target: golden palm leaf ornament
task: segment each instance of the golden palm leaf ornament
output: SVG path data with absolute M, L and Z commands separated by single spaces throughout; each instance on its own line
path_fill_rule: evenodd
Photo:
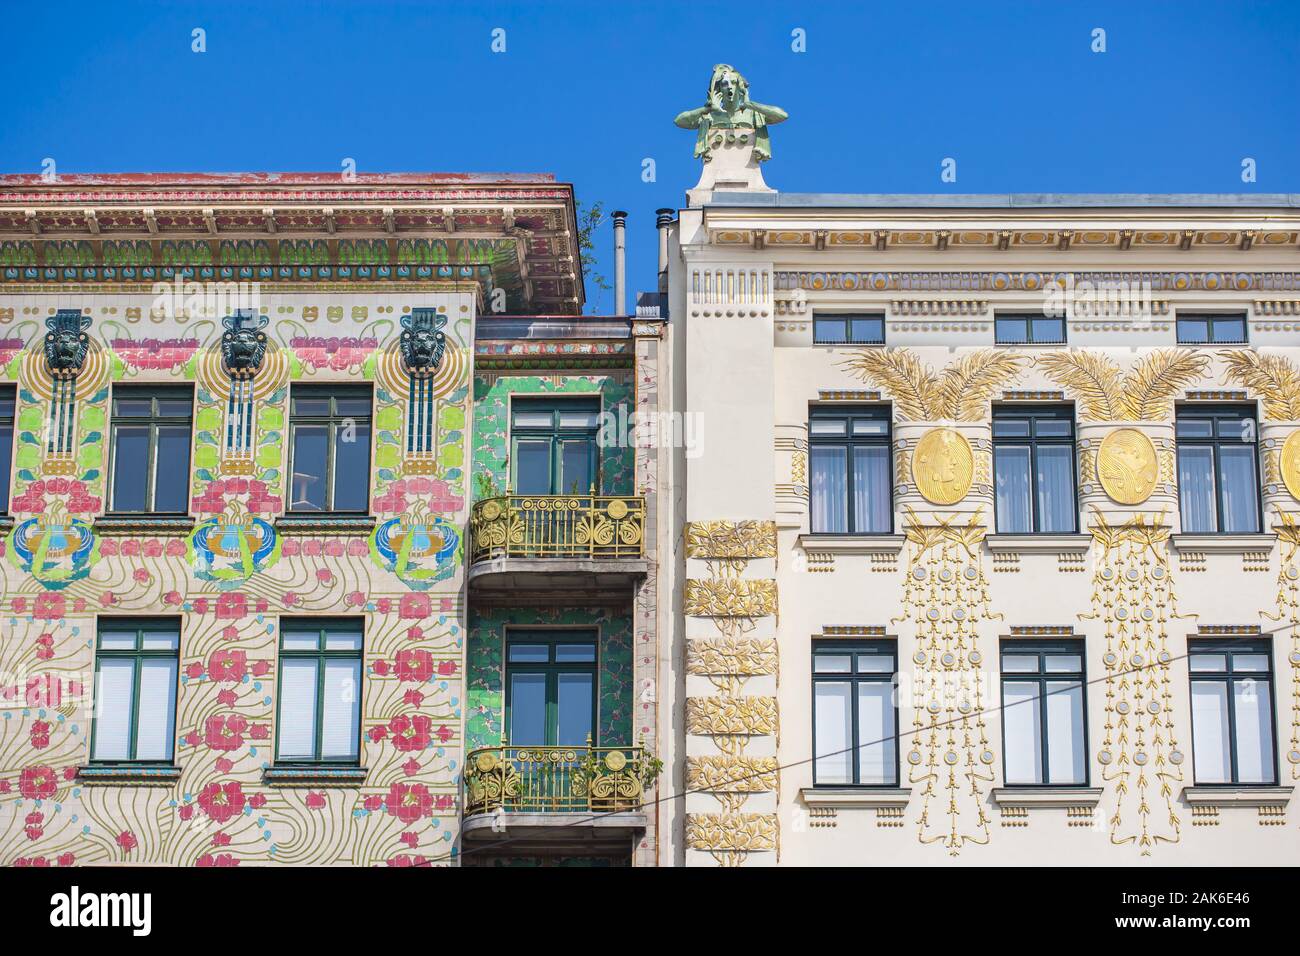
M 894 402 L 901 418 L 917 420 L 934 420 L 939 417 L 942 401 L 940 382 L 931 369 L 922 364 L 915 354 L 908 350 L 864 348 L 841 364 L 864 380 L 887 390 Z
M 1203 377 L 1209 365 L 1208 356 L 1186 349 L 1162 349 L 1148 354 L 1131 369 L 1123 379 L 1122 411 L 1126 420 L 1143 421 L 1156 421 L 1171 417 L 1173 397 L 1185 387 Z
M 1300 370 L 1283 356 L 1259 353 L 1252 350 L 1225 350 L 1218 353 L 1225 366 L 1225 382 L 1231 382 L 1255 391 L 1263 400 L 1265 418 L 1273 420 L 1289 421 L 1300 419 Z
M 939 385 L 943 406 L 939 418 L 968 422 L 981 421 L 986 417 L 989 403 L 996 389 L 1021 371 L 1025 363 L 1024 356 L 1005 350 L 988 349 L 968 354 L 944 369 Z
M 1051 380 L 1075 393 L 1081 404 L 1084 418 L 1095 421 L 1115 421 L 1123 419 L 1124 405 L 1124 393 L 1119 367 L 1106 356 L 1093 352 L 1064 350 L 1045 353 L 1036 359 L 1036 363 Z

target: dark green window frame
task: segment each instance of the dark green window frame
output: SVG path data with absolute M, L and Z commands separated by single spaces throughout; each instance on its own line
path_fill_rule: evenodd
M 189 386 L 162 386 L 124 385 L 113 388 L 110 422 L 110 457 L 107 484 L 109 506 L 107 514 L 135 514 L 184 515 L 188 513 L 190 456 L 193 439 L 193 389 Z M 149 437 L 145 507 L 138 510 L 124 509 L 116 507 L 117 456 L 120 445 L 118 435 L 120 428 L 139 427 L 144 425 L 149 427 Z M 186 445 L 186 459 L 183 463 L 165 462 L 165 470 L 170 474 L 179 475 L 186 507 L 179 511 L 158 511 L 155 506 L 159 465 L 157 455 L 159 428 L 185 426 L 189 436 Z M 148 399 L 152 405 L 149 416 L 123 415 L 119 413 L 120 402 L 142 401 Z M 185 414 L 163 414 L 160 410 L 159 401 L 185 402 Z
M 1194 778 L 1194 785 L 1199 787 L 1274 786 L 1279 785 L 1277 707 L 1274 679 L 1273 649 L 1271 640 L 1194 640 L 1188 640 L 1188 659 L 1189 683 L 1222 683 L 1227 685 L 1228 725 L 1227 729 L 1230 757 L 1231 781 L 1205 782 Z M 1243 784 L 1240 780 L 1237 702 L 1233 685 L 1243 681 L 1253 681 L 1266 685 L 1269 693 L 1269 725 L 1272 747 L 1271 753 L 1272 777 L 1265 781 L 1251 781 Z M 1238 670 L 1235 659 L 1242 656 L 1263 656 L 1267 662 L 1267 671 Z M 1207 655 L 1225 657 L 1225 670 L 1198 669 L 1195 658 Z M 1195 734 L 1195 719 L 1193 718 L 1191 733 Z M 1193 774 L 1198 772 L 1194 759 Z M 1197 748 L 1193 736 L 1193 754 Z
M 885 317 L 883 313 L 814 313 L 813 319 L 814 344 L 825 345 L 885 345 Z
M 894 530 L 892 408 L 889 404 L 871 405 L 811 405 L 809 411 L 809 460 L 810 494 L 816 493 L 819 462 L 814 459 L 818 452 L 844 452 L 845 518 L 843 529 L 821 528 L 823 509 L 810 501 L 810 534 L 867 536 L 890 535 Z M 859 488 L 868 475 L 857 468 L 856 452 L 884 449 L 886 461 L 886 476 L 880 488 Z M 857 498 L 861 491 L 875 492 L 872 500 L 883 497 L 887 502 L 888 521 L 867 530 L 858 530 L 860 523 L 871 521 L 871 515 L 857 515 Z
M 567 397 L 513 397 L 510 404 L 511 489 L 518 493 L 518 446 L 520 441 L 549 441 L 549 494 L 553 495 L 601 493 L 601 483 L 599 445 L 599 417 L 602 410 L 601 396 Z M 586 442 L 588 450 L 588 472 L 594 480 L 585 488 L 560 487 L 564 483 L 560 480 L 565 442 Z M 566 426 L 561 424 L 561 415 L 565 412 L 594 412 L 598 418 L 595 426 Z M 516 425 L 516 417 L 519 412 L 534 414 L 550 413 L 549 425 Z
M 1017 639 L 1001 641 L 999 661 L 1003 764 L 1004 783 L 1009 787 L 1042 789 L 1088 787 L 1090 778 L 1086 665 L 1086 646 L 1084 640 L 1026 641 Z M 1006 683 L 1037 683 L 1038 727 L 1043 783 L 1014 782 L 1006 780 L 1008 747 L 1006 737 Z M 1047 684 L 1075 681 L 1079 685 L 1082 726 L 1083 781 L 1050 782 L 1050 728 Z M 1007 656 L 1038 657 L 1035 671 L 1008 671 L 1002 663 Z M 1077 655 L 1080 667 L 1074 671 L 1048 670 L 1045 658 Z
M 89 753 L 89 763 L 94 766 L 174 766 L 176 743 L 176 709 L 178 705 L 180 618 L 122 618 L 118 619 L 102 619 L 98 622 L 96 639 L 94 712 L 92 717 Z M 168 735 L 167 754 L 160 758 L 137 759 L 142 661 L 151 659 L 170 659 L 175 665 L 175 681 L 172 688 L 172 732 Z M 96 755 L 100 717 L 100 668 L 103 660 L 130 660 L 134 662 L 128 752 L 127 759 L 99 759 Z M 130 649 L 104 649 L 103 644 L 105 635 L 134 635 L 134 647 Z M 175 646 L 170 648 L 143 648 L 145 633 L 167 635 L 175 638 Z
M 8 514 L 9 502 L 16 416 L 16 385 L 0 385 L 0 515 Z
M 372 464 L 371 445 L 373 438 L 373 390 L 367 386 L 345 385 L 291 385 L 289 427 L 289 498 L 288 513 L 320 515 L 325 514 L 367 514 L 369 510 L 369 472 Z M 297 447 L 296 434 L 298 427 L 324 427 L 327 432 L 326 472 L 323 478 L 325 485 L 325 506 L 320 509 L 294 507 L 294 457 Z M 367 467 L 366 484 L 368 491 L 365 504 L 358 509 L 338 509 L 334 500 L 336 495 L 335 467 L 339 430 L 350 426 L 358 429 L 365 428 L 367 435 L 366 449 Z M 329 400 L 329 411 L 324 414 L 303 414 L 298 411 L 299 401 L 316 401 Z M 339 405 L 341 401 L 351 402 L 364 401 L 369 409 L 365 414 L 340 412 Z
M 896 640 L 878 639 L 864 642 L 848 642 L 837 640 L 821 640 L 812 642 L 812 659 L 813 705 L 812 709 L 813 785 L 834 788 L 850 787 L 867 789 L 895 788 L 900 785 L 899 714 L 896 689 L 891 692 L 893 703 L 893 754 L 892 779 L 881 782 L 862 783 L 861 750 L 863 746 L 882 742 L 877 740 L 861 741 L 858 685 L 862 683 L 883 684 L 895 689 L 899 668 Z M 819 757 L 830 757 L 836 754 L 818 754 L 817 707 L 817 686 L 821 683 L 850 683 L 849 705 L 852 709 L 851 782 L 817 780 Z M 819 671 L 817 663 L 819 657 L 827 657 L 848 656 L 851 662 L 849 671 Z M 888 672 L 863 669 L 860 656 L 892 659 Z
M 1064 316 L 1049 316 L 1038 313 L 996 313 L 994 322 L 995 344 L 1002 345 L 1059 345 L 1066 344 L 1066 324 Z
M 1258 449 L 1258 421 L 1255 408 L 1248 405 L 1203 405 L 1183 404 L 1175 408 L 1175 438 L 1179 484 L 1180 515 L 1185 533 L 1208 534 L 1252 534 L 1262 532 L 1262 492 L 1260 478 L 1261 472 Z M 1251 459 L 1253 466 L 1253 487 L 1249 496 L 1254 504 L 1254 528 L 1225 530 L 1224 489 L 1222 479 L 1223 448 L 1250 447 L 1256 451 Z M 1188 529 L 1185 493 L 1182 481 L 1185 451 L 1208 448 L 1211 452 L 1210 476 L 1214 486 L 1214 527 L 1210 529 Z
M 1027 534 L 1074 534 L 1078 532 L 1078 463 L 1074 448 L 1075 442 L 1074 409 L 1069 405 L 999 405 L 992 408 L 992 439 L 994 447 L 995 527 L 997 533 L 1008 533 L 998 525 L 997 502 L 997 464 L 999 448 L 1029 447 L 1028 477 L 1028 503 L 1031 525 Z M 1070 451 L 1070 490 L 1072 522 L 1069 527 L 1043 532 L 1040 502 L 1039 449 L 1045 447 L 1067 447 Z
M 360 720 L 362 685 L 365 678 L 364 651 L 365 644 L 364 621 L 356 618 L 310 618 L 306 619 L 281 619 L 279 631 L 279 664 L 277 671 L 275 762 L 277 766 L 329 766 L 360 767 L 362 733 Z M 284 758 L 280 756 L 283 723 L 282 708 L 284 697 L 282 692 L 283 662 L 287 660 L 313 660 L 316 664 L 315 711 L 313 715 L 314 749 L 312 757 Z M 326 660 L 353 660 L 359 664 L 355 706 L 357 715 L 356 757 L 323 757 Z M 326 631 L 350 631 L 358 637 L 357 649 L 325 650 Z M 285 635 L 316 635 L 316 650 L 285 649 Z
M 507 736 L 511 727 L 513 674 L 545 674 L 546 718 L 545 745 L 557 744 L 558 723 L 559 675 L 564 674 L 590 674 L 592 679 L 591 737 L 593 746 L 600 746 L 598 721 L 600 644 L 598 628 L 533 629 L 523 628 L 507 628 L 504 655 L 505 708 L 503 726 Z M 511 660 L 511 648 L 522 645 L 545 645 L 548 649 L 548 660 L 544 662 L 515 662 Z M 591 661 L 558 661 L 556 649 L 559 645 L 590 646 L 592 651 Z M 515 741 L 507 740 L 513 746 Z
M 1221 313 L 1186 313 L 1178 312 L 1176 316 L 1176 337 L 1178 344 L 1197 345 L 1248 344 L 1246 312 Z

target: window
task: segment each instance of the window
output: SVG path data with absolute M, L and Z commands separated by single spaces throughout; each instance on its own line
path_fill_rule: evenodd
M 811 531 L 815 534 L 889 534 L 893 527 L 890 423 L 890 406 L 835 406 L 815 407 L 810 410 L 809 433 L 811 476 Z
M 506 694 L 506 722 L 508 743 L 513 746 L 557 745 L 562 746 L 585 746 L 595 733 L 597 653 L 596 632 L 591 630 L 511 630 L 507 632 Z
M 1003 534 L 1074 533 L 1077 529 L 1077 509 L 1075 491 L 1075 454 L 1072 410 L 1071 406 L 994 406 L 993 418 L 994 474 L 996 497 L 996 531 Z
M 1087 786 L 1086 752 L 1084 645 L 1082 641 L 1047 643 L 1003 641 L 1001 655 L 1005 783 L 1009 786 Z
M 517 398 L 512 401 L 511 411 L 512 489 L 517 495 L 536 495 L 589 494 L 598 491 L 597 436 L 601 406 L 599 397 L 575 399 L 545 399 Z
M 111 423 L 112 462 L 109 512 L 129 514 L 185 514 L 188 508 L 188 488 L 193 400 L 192 390 L 186 387 L 160 388 L 121 386 L 114 389 Z
M 1239 640 L 1231 642 L 1189 641 L 1189 668 L 1191 684 L 1195 784 L 1273 785 L 1277 783 L 1273 728 L 1274 716 L 1270 642 L 1257 640 Z
M 0 386 L 0 514 L 8 513 L 12 461 L 16 395 L 14 386 Z
M 363 637 L 361 621 L 320 619 L 281 620 L 276 763 L 330 763 L 356 765 L 359 760 L 360 732 L 360 698 Z
M 1064 317 L 1051 317 L 1038 314 L 995 314 L 995 343 L 1008 345 L 1031 344 L 1064 344 L 1066 340 L 1065 321 Z
M 813 320 L 814 344 L 852 344 L 883 345 L 885 341 L 884 314 L 847 315 L 843 314 L 814 314 Z
M 1176 435 L 1180 508 L 1183 533 L 1256 533 L 1260 531 L 1259 488 L 1257 472 L 1256 423 L 1253 410 L 1248 407 L 1200 407 L 1182 406 L 1176 412 Z
M 174 755 L 179 637 L 179 625 L 174 619 L 132 621 L 102 619 L 99 624 L 97 642 L 94 712 L 90 753 L 92 764 L 171 763 Z
M 1176 318 L 1177 340 L 1178 344 L 1243 344 L 1247 342 L 1246 325 L 1245 313 L 1214 314 L 1186 314 L 1179 313 Z
M 289 512 L 366 513 L 369 507 L 369 489 L 372 395 L 369 388 L 338 386 L 292 386 L 290 414 L 292 494 Z
M 815 641 L 813 648 L 813 681 L 814 785 L 898 786 L 896 701 L 894 694 L 896 670 L 896 642 L 880 640 L 854 644 L 835 641 Z

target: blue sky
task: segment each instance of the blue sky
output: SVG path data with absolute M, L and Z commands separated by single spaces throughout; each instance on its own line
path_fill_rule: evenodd
M 629 209 L 629 287 L 654 288 L 654 208 L 680 205 L 699 174 L 691 134 L 671 125 L 675 113 L 701 104 L 712 64 L 728 61 L 748 76 L 754 99 L 786 108 L 792 118 L 772 131 L 774 158 L 764 169 L 768 183 L 781 190 L 863 192 L 1300 192 L 1300 3 L 1116 2 L 969 3 L 637 2 L 501 4 L 341 2 L 6 3 L 6 54 L 0 61 L 0 172 L 39 172 L 46 156 L 63 172 L 172 171 L 334 171 L 350 156 L 360 171 L 547 171 L 575 184 L 580 200 Z M 597 235 L 603 274 L 611 275 L 608 224 Z M 589 304 L 608 312 L 613 296 L 588 283 Z M 1241 161 L 1249 156 L 1257 163 L 1257 182 L 1241 182 Z M 957 183 L 939 181 L 945 157 L 957 159 Z M 191 30 L 205 29 L 207 52 L 191 52 Z M 506 30 L 506 53 L 491 52 L 493 29 Z M 1106 53 L 1091 52 L 1093 29 L 1105 29 Z M 794 29 L 806 31 L 806 53 L 791 50 Z M 644 159 L 655 160 L 656 182 L 642 181 Z

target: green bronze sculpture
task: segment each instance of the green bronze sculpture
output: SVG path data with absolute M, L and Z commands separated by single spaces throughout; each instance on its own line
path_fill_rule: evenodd
M 674 121 L 678 127 L 699 130 L 693 155 L 707 163 L 711 157 L 713 148 L 722 142 L 712 131 L 743 129 L 754 131 L 754 159 L 761 162 L 771 158 L 769 134 L 766 127 L 786 120 L 789 115 L 780 108 L 759 103 L 749 99 L 748 84 L 744 77 L 730 65 L 718 64 L 713 69 L 705 106 L 680 113 Z

